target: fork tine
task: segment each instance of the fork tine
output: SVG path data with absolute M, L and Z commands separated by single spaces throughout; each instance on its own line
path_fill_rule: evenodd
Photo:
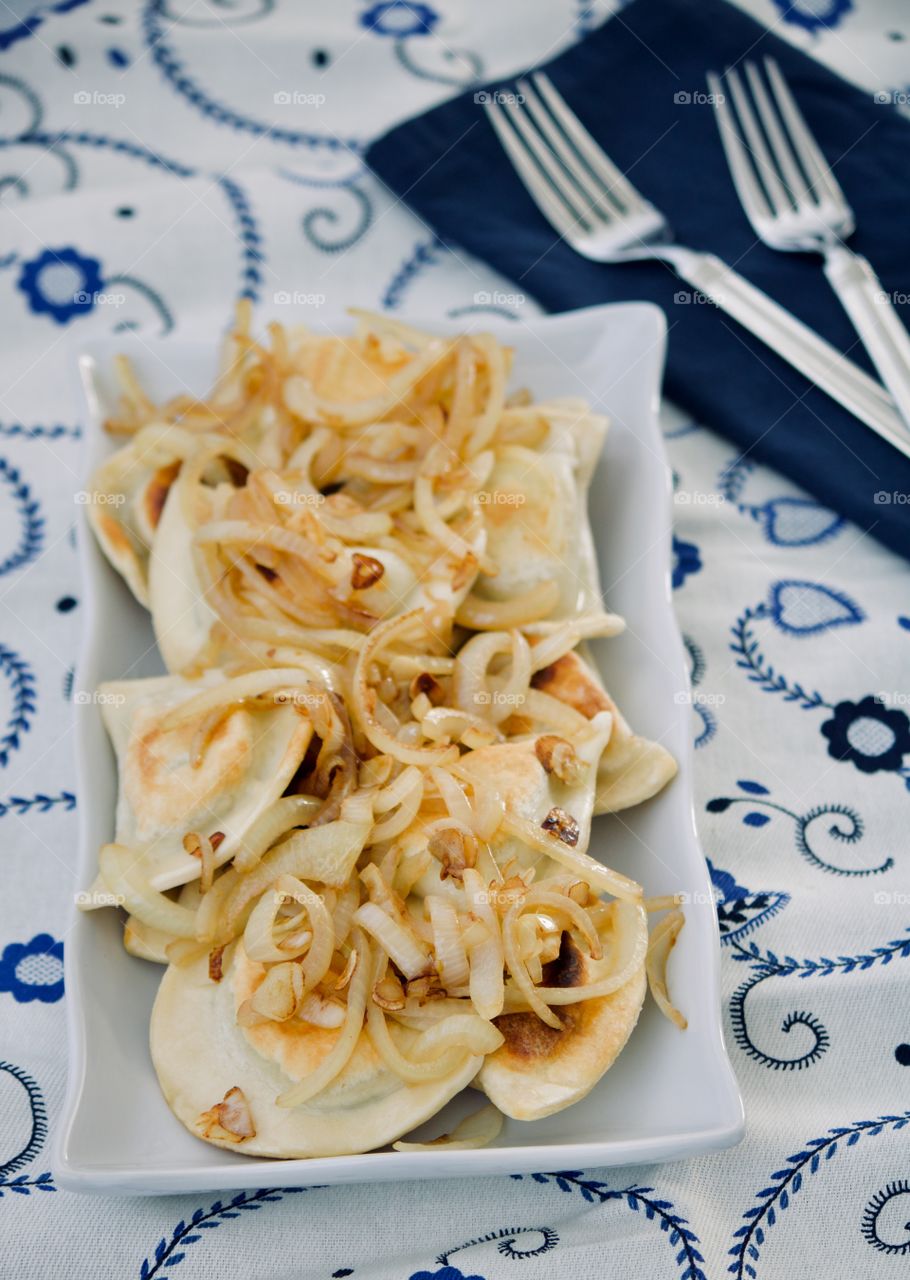
M 817 198 L 826 195 L 835 202 L 846 207 L 847 201 L 832 171 L 806 123 L 783 75 L 775 59 L 767 56 L 764 60 L 766 73 L 782 117 L 789 132 L 790 138 L 809 180 L 810 186 Z
M 792 145 L 780 123 L 776 112 L 755 63 L 749 60 L 745 65 L 746 76 L 752 93 L 752 99 L 759 116 L 777 166 L 783 177 L 794 204 L 798 207 L 812 202 L 812 195 L 800 169 Z
M 488 118 L 505 151 L 541 212 L 563 238 L 569 238 L 579 227 L 579 221 L 574 209 L 551 186 L 541 172 L 534 159 L 510 125 L 506 123 L 504 112 L 498 104 L 488 102 L 484 104 Z
M 792 202 L 778 174 L 737 71 L 731 68 L 726 71 L 726 78 L 749 152 L 773 213 L 779 214 L 792 208 Z
M 585 191 L 561 165 L 519 104 L 509 101 L 502 107 L 513 127 L 533 154 L 538 166 L 546 175 L 562 202 L 570 208 L 576 220 L 587 229 L 591 221 L 590 201 Z
M 720 79 L 715 72 L 708 72 L 706 78 L 713 101 L 714 110 L 722 144 L 736 189 L 743 207 L 750 219 L 773 216 L 772 209 L 756 176 L 753 164 L 724 93 Z
M 540 98 L 530 83 L 520 79 L 516 85 L 525 99 L 525 106 L 540 131 L 565 167 L 570 172 L 590 203 L 589 216 L 598 217 L 608 222 L 614 219 L 617 213 L 623 215 L 625 211 L 619 200 L 583 164 L 544 106 Z
M 606 186 L 611 195 L 616 196 L 629 214 L 643 212 L 651 208 L 627 178 L 612 162 L 600 146 L 581 123 L 544 72 L 536 72 L 532 77 L 533 84 L 542 96 L 550 110 L 589 167 Z

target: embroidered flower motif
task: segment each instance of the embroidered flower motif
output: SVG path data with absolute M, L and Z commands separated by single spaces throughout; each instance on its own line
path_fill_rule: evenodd
M 382 3 L 376 3 L 361 16 L 361 24 L 376 34 L 393 37 L 430 34 L 440 19 L 438 14 L 426 4 L 413 2 L 409 0 L 382 0 Z
M 27 943 L 9 943 L 0 957 L 0 992 L 10 992 L 18 1003 L 25 1003 L 38 1000 L 44 1003 L 52 1003 L 62 999 L 64 992 L 63 965 L 63 941 L 55 941 L 50 934 L 42 933 L 35 936 Z
M 672 573 L 672 585 L 674 589 L 681 588 L 687 576 L 700 572 L 702 563 L 699 549 L 695 544 L 686 542 L 674 537 L 672 546 L 674 559 Z
M 844 701 L 835 706 L 833 718 L 822 724 L 821 732 L 828 740 L 828 754 L 838 760 L 852 762 L 856 768 L 865 773 L 900 770 L 904 754 L 910 752 L 910 720 L 903 711 L 889 709 L 871 693 L 856 703 Z
M 485 1280 L 480 1276 L 476 1275 L 466 1276 L 456 1267 L 446 1265 L 435 1272 L 424 1270 L 412 1274 L 409 1280 Z
M 784 632 L 797 637 L 816 635 L 835 627 L 861 624 L 866 618 L 858 605 L 842 592 L 818 583 L 802 580 L 782 580 L 773 584 L 769 596 L 767 609 L 775 625 Z
M 853 10 L 853 0 L 774 0 L 775 5 L 780 11 L 782 20 L 813 33 L 822 30 L 831 30 L 838 26 L 845 16 Z
M 17 285 L 26 295 L 32 312 L 49 314 L 57 324 L 66 324 L 76 316 L 90 312 L 94 308 L 96 296 L 102 291 L 101 265 L 96 259 L 82 255 L 70 246 L 57 249 L 46 249 L 39 257 L 24 263 Z

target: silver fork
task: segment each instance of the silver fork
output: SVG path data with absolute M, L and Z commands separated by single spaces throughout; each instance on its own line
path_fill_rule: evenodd
M 651 259 L 667 262 L 677 275 L 705 295 L 901 451 L 910 456 L 910 440 L 892 400 L 882 386 L 803 323 L 711 253 L 698 252 L 672 243 L 672 232 L 664 216 L 639 193 L 594 140 L 543 72 L 518 82 L 518 94 L 485 94 L 485 109 L 502 146 L 535 203 L 560 236 L 580 254 L 595 261 L 612 263 Z
M 745 83 L 737 69 L 728 69 L 722 78 L 710 72 L 707 78 L 724 149 L 741 203 L 758 237 L 771 247 L 785 251 L 816 252 L 824 257 L 824 270 L 905 420 L 910 425 L 910 337 L 867 259 L 854 253 L 843 243 L 856 230 L 853 212 L 805 121 L 775 59 L 764 58 L 764 77 L 754 61 L 744 63 Z

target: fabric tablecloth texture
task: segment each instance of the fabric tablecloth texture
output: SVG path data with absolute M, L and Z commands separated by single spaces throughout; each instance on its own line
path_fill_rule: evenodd
M 284 1191 L 276 1164 L 274 1189 L 145 1200 L 80 1198 L 55 1189 L 48 1155 L 65 1081 L 63 955 L 72 900 L 76 826 L 70 702 L 80 626 L 80 589 L 73 545 L 74 493 L 82 488 L 82 414 L 68 369 L 86 337 L 129 327 L 149 336 L 171 331 L 216 340 L 240 295 L 255 299 L 259 320 L 337 315 L 350 302 L 432 316 L 509 310 L 519 323 L 535 306 L 483 265 L 441 244 L 365 170 L 363 151 L 381 132 L 463 88 L 548 60 L 600 24 L 608 7 L 576 0 L 340 0 L 336 3 L 192 0 L 11 0 L 0 13 L 0 352 L 0 823 L 4 884 L 0 907 L 0 1276 L 193 1280 L 235 1274 L 258 1280 L 411 1280 L 632 1276 L 637 1280 L 791 1279 L 798 1275 L 896 1277 L 910 1253 L 908 1157 L 910 914 L 907 825 L 910 766 L 910 596 L 906 567 L 858 529 L 685 414 L 667 407 L 663 423 L 677 484 L 674 588 L 692 669 L 698 824 L 720 902 L 725 1030 L 747 1105 L 748 1136 L 736 1150 L 673 1165 L 438 1183 Z M 907 101 L 909 21 L 904 0 L 747 0 L 757 19 L 866 89 Z M 763 411 L 743 403 L 743 440 Z M 887 482 L 895 507 L 910 496 Z

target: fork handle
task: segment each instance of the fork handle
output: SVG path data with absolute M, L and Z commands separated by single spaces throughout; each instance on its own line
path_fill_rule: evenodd
M 884 383 L 891 392 L 906 424 L 910 425 L 910 337 L 868 260 L 842 245 L 833 245 L 825 251 L 825 273 L 858 332 Z
M 713 254 L 674 247 L 662 254 L 681 278 L 705 294 L 719 307 L 767 344 L 773 350 L 905 455 L 910 457 L 910 437 L 891 397 L 876 381 L 810 328 Z

